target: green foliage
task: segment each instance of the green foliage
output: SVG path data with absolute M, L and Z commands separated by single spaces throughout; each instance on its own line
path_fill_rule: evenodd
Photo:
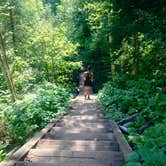
M 87 21 L 88 19 L 88 24 L 90 24 L 90 29 L 93 31 L 94 30 L 98 31 L 103 29 L 104 27 L 103 28 L 104 24 L 104 21 L 108 22 L 107 21 L 108 13 L 112 6 L 112 4 L 105 1 L 101 2 L 93 2 L 85 3 L 84 8 L 85 11 L 88 16 Z
M 165 56 L 166 48 L 164 44 L 165 38 L 165 32 L 162 30 L 165 26 L 165 18 L 166 12 L 164 7 L 165 3 L 163 0 L 150 2 L 149 0 L 145 0 L 137 2 L 132 1 L 114 0 L 112 3 L 112 8 L 110 17 L 111 37 L 111 49 L 112 55 L 111 59 L 115 66 L 115 70 L 117 74 L 121 73 L 122 74 L 131 74 L 140 75 L 143 77 L 152 79 L 153 78 L 158 79 L 162 79 L 165 75 L 165 69 L 163 66 L 165 63 Z
M 0 3 L 0 31 L 3 41 L 0 41 L 0 64 L 4 63 L 1 58 L 3 51 L 2 47 L 3 45 L 6 55 L 6 65 L 0 65 L 0 143 L 0 152 L 1 160 L 3 159 L 7 150 L 11 148 L 13 144 L 23 143 L 34 131 L 43 127 L 52 119 L 68 110 L 68 103 L 71 96 L 69 95 L 74 91 L 76 83 L 75 81 L 74 74 L 81 65 L 81 61 L 77 61 L 78 49 L 77 51 L 78 46 L 77 42 L 73 42 L 67 37 L 68 26 L 63 22 L 59 22 L 55 16 L 57 11 L 56 6 L 61 2 L 49 0 L 44 1 L 40 0 L 32 1 L 34 0 L 27 0 L 26 2 L 23 0 L 6 1 L 2 0 Z M 9 71 L 10 79 L 14 82 L 13 87 L 15 87 L 17 95 L 17 101 L 13 104 L 11 100 L 10 87 L 8 87 L 7 80 L 4 73 L 8 70 Z M 49 84 L 45 82 L 52 82 Z
M 151 128 L 146 130 L 144 133 L 144 135 L 138 138 L 137 139 L 137 150 L 129 155 L 129 160 L 127 164 L 124 166 L 128 166 L 130 165 L 134 162 L 138 163 L 142 163 L 143 166 L 147 166 L 151 165 L 158 166 L 164 166 L 166 162 L 166 158 L 165 154 L 166 148 L 166 141 L 165 139 L 166 135 L 166 131 L 165 127 L 166 121 L 161 122 L 163 123 L 158 124 Z
M 29 0 L 25 2 L 16 0 L 14 1 L 0 2 L 0 19 L 0 31 L 4 37 L 5 49 L 7 54 L 8 60 L 8 64 L 11 70 L 12 76 L 16 90 L 19 95 L 23 93 L 27 93 L 33 86 L 33 84 L 46 80 L 53 83 L 69 84 L 73 84 L 73 74 L 82 64 L 76 60 L 78 54 L 77 49 L 78 45 L 72 43 L 66 36 L 67 30 L 67 25 L 55 22 L 55 18 L 54 13 L 51 12 L 51 6 L 46 5 L 40 0 L 35 1 Z M 6 81 L 2 88 L 6 90 Z M 47 3 L 56 4 L 51 1 L 46 2 Z M 56 7 L 54 6 L 52 9 Z
M 145 166 L 152 165 L 159 166 L 163 165 L 166 161 L 165 153 L 166 141 L 165 139 L 166 135 L 166 131 L 165 127 L 166 123 L 166 114 L 165 110 L 166 102 L 166 95 L 162 91 L 157 88 L 160 84 L 161 81 L 140 79 L 134 80 L 129 77 L 119 77 L 110 82 L 107 83 L 102 90 L 98 93 L 98 102 L 100 105 L 106 116 L 111 118 L 117 121 L 121 119 L 129 116 L 135 113 L 138 113 L 137 119 L 133 122 L 129 122 L 124 125 L 128 128 L 130 134 L 127 138 L 130 143 L 132 143 L 134 149 L 137 149 L 133 153 L 129 155 L 129 160 L 125 166 L 129 166 L 133 164 L 137 165 L 140 163 Z M 141 136 L 140 131 L 142 127 L 149 123 L 154 126 L 145 130 Z
M 111 82 L 107 83 L 103 89 L 99 92 L 98 99 L 104 109 L 104 110 L 107 114 L 110 111 L 115 114 L 112 116 L 117 116 L 116 113 L 117 115 L 120 111 L 125 116 L 138 112 L 140 112 L 140 116 L 145 118 L 147 122 L 149 120 L 148 119 L 152 120 L 157 120 L 158 117 L 165 117 L 164 109 L 165 103 L 164 104 L 165 96 L 161 92 L 156 89 L 158 83 L 153 81 L 155 80 L 149 81 L 144 79 L 134 80 L 126 80 L 129 78 L 122 77 L 118 78 Z
M 65 34 L 72 42 L 77 44 L 78 55 L 77 60 L 82 62 L 83 66 L 87 67 L 90 64 L 95 74 L 95 79 L 94 88 L 96 92 L 107 79 L 107 73 L 108 75 L 110 65 L 109 60 L 110 56 L 109 55 L 109 47 L 108 34 L 109 30 L 108 23 L 108 13 L 111 7 L 110 3 L 106 1 L 89 1 L 69 0 L 62 0 L 60 4 L 57 7 L 56 21 L 66 26 L 67 30 Z
M 0 0 L 0 33 L 4 41 L 4 49 L 1 49 L 3 44 L 1 40 L 0 45 L 0 63 L 2 63 L 2 59 L 7 59 L 6 66 L 0 65 L 0 120 L 0 135 L 2 138 L 1 142 L 0 161 L 5 155 L 5 151 L 8 147 L 9 142 L 21 142 L 27 138 L 33 131 L 44 126 L 50 119 L 59 114 L 59 112 L 64 112 L 67 107 L 68 93 L 62 88 L 59 89 L 59 84 L 66 86 L 73 92 L 77 81 L 76 74 L 81 66 L 91 65 L 94 75 L 94 91 L 99 90 L 106 81 L 113 80 L 105 84 L 104 88 L 100 91 L 98 100 L 107 116 L 117 120 L 135 113 L 139 113 L 137 120 L 133 123 L 126 124 L 132 134 L 127 139 L 138 145 L 141 137 L 137 135 L 140 129 L 146 123 L 151 123 L 156 126 L 153 132 L 157 133 L 157 128 L 161 121 L 165 119 L 165 102 L 166 98 L 164 93 L 166 72 L 165 63 L 165 56 L 166 48 L 165 41 L 166 37 L 165 32 L 165 0 L 154 1 L 146 0 L 138 1 L 110 0 L 80 0 L 11 0 Z M 138 158 L 142 158 L 142 163 L 148 165 L 153 165 L 148 157 L 145 153 L 152 153 L 151 157 L 155 158 L 156 162 L 161 164 L 165 161 L 160 147 L 157 147 L 153 152 L 147 144 L 144 148 L 137 147 L 138 152 L 134 154 L 128 165 L 138 165 Z M 18 101 L 12 105 L 11 96 L 11 90 L 14 97 L 14 88 L 10 89 L 8 82 L 14 82 L 12 86 L 16 89 Z M 150 129 L 145 131 L 143 135 L 147 140 L 153 135 L 152 133 L 146 134 Z M 4 76 L 9 67 L 10 81 Z M 44 85 L 46 81 L 56 84 L 58 86 Z M 164 160 L 156 159 L 156 151 Z M 2 53 L 5 49 L 6 57 L 1 58 Z M 143 140 L 140 144 L 142 145 L 147 141 Z M 38 87 L 35 92 L 33 91 L 35 87 Z
M 34 89 L 34 93 L 29 94 L 25 95 L 23 100 L 17 101 L 14 104 L 10 105 L 0 112 L 1 114 L 0 118 L 1 124 L 0 133 L 1 137 L 0 142 L 1 140 L 1 152 L 2 154 L 0 156 L 3 158 L 6 149 L 12 145 L 10 144 L 17 144 L 24 143 L 27 138 L 32 135 L 32 133 L 38 129 L 40 129 L 46 125 L 49 122 L 56 117 L 68 111 L 69 109 L 69 103 L 71 96 L 72 98 L 71 93 L 68 92 L 70 91 L 62 86 L 57 86 L 49 83 L 45 83 L 44 85 L 39 86 Z M 6 144 L 5 142 L 6 140 L 10 141 Z

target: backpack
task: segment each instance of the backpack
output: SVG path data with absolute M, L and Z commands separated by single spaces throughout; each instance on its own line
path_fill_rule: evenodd
M 89 72 L 88 72 L 86 76 L 85 75 L 84 85 L 87 86 L 91 86 L 92 85 L 91 76 Z

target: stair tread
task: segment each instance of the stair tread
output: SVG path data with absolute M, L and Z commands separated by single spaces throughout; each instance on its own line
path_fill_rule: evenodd
M 101 119 L 102 120 L 108 120 L 104 117 L 99 118 L 98 116 L 94 115 L 84 115 L 86 114 L 80 115 L 72 115 L 68 114 L 70 115 L 64 116 L 64 120 L 66 118 L 76 119 L 80 120 L 78 119 L 87 120 L 95 120 L 93 119 L 97 120 Z
M 104 142 L 100 141 L 84 141 L 80 142 L 76 141 L 68 142 L 62 141 L 64 142 L 59 142 L 52 140 L 52 141 L 45 139 L 44 140 L 40 140 L 35 148 L 37 149 L 38 148 L 52 148 L 56 150 L 69 150 L 74 151 L 72 150 L 79 151 L 111 151 L 109 150 L 115 151 L 119 151 L 119 146 L 117 142 L 112 142 L 108 141 Z
M 72 158 L 93 159 L 101 161 L 105 161 L 105 160 L 109 161 L 114 160 L 123 160 L 123 156 L 121 152 L 111 151 L 91 151 L 93 152 L 86 151 L 88 152 L 76 151 L 64 150 L 56 151 L 55 149 L 49 148 L 45 148 L 47 149 L 31 149 L 29 153 L 28 152 L 28 157 L 34 158 L 33 157 L 33 156 L 38 157 L 45 157 L 68 158 Z
M 19 162 L 15 165 L 18 166 L 122 166 L 123 161 L 109 161 L 105 162 L 93 159 L 89 159 L 83 158 L 84 159 L 78 158 L 65 158 L 61 159 L 63 158 L 50 157 L 46 158 L 45 156 L 45 158 L 41 157 L 37 157 L 37 158 L 31 160 L 33 161 L 27 162 Z
M 87 128 L 81 127 L 82 128 L 78 127 L 75 127 L 71 129 L 72 128 L 66 127 L 60 127 L 56 126 L 52 128 L 51 131 L 54 132 L 59 132 L 74 133 L 84 133 L 88 132 L 89 134 L 89 132 L 94 133 L 110 133 L 112 132 L 112 128 L 109 127 L 101 128 L 85 127 Z
M 54 125 L 38 142 L 28 153 L 26 157 L 23 160 L 25 161 L 18 161 L 16 166 L 122 166 L 124 161 L 124 157 L 122 152 L 120 150 L 119 145 L 116 141 L 115 136 L 108 120 L 103 114 L 97 107 L 94 100 L 84 100 L 84 98 L 79 97 L 75 102 L 72 107 L 71 111 L 66 115 L 62 116 L 58 121 L 56 120 Z
M 83 118 L 79 117 L 81 118 L 69 117 L 65 117 L 61 120 L 64 122 L 69 122 L 82 123 L 86 123 L 84 124 L 89 123 L 99 123 L 108 124 L 108 120 L 106 119 L 87 119 Z
M 83 127 L 88 128 L 86 127 L 99 128 L 104 128 L 108 125 L 107 124 L 101 123 L 89 123 L 91 122 L 87 123 L 83 123 L 71 122 L 66 123 L 68 122 L 64 123 L 66 122 L 59 122 L 55 124 L 57 125 L 55 126 L 64 127 L 68 127 L 73 128 L 78 127 L 76 128 L 81 127 L 79 128 Z
M 88 132 L 84 133 L 85 132 L 77 133 L 68 133 L 54 132 L 50 132 L 46 134 L 44 138 L 57 139 L 72 140 L 115 140 L 115 138 L 113 134 L 111 133 L 89 133 L 91 132 L 87 133 Z

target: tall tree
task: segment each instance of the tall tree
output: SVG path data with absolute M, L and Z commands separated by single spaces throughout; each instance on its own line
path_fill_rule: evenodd
M 1 48 L 0 57 L 1 67 L 4 75 L 7 81 L 8 87 L 11 93 L 12 100 L 13 102 L 16 101 L 16 93 L 15 88 L 12 77 L 10 70 L 9 63 L 8 65 L 8 60 L 5 47 L 5 43 L 4 38 L 2 33 L 0 31 L 0 38 Z

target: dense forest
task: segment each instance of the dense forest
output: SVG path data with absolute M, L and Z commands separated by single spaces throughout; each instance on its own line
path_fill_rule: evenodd
M 141 164 L 145 166 L 162 166 L 166 165 L 166 98 L 166 7 L 166 0 L 153 1 L 149 0 L 85 0 L 1 0 L 0 3 L 0 162 L 4 159 L 9 150 L 24 143 L 35 131 L 40 129 L 46 125 L 51 119 L 67 111 L 70 105 L 70 99 L 74 97 L 78 86 L 79 72 L 84 67 L 91 66 L 95 77 L 93 88 L 98 97 L 97 101 L 104 113 L 106 117 L 114 119 L 120 125 L 125 126 L 128 130 L 128 134 L 126 138 L 134 150 L 130 155 L 126 166 Z

